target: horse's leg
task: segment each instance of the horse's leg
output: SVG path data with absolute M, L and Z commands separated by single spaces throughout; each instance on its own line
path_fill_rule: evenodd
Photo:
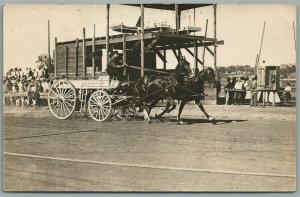
M 155 101 L 154 99 L 148 107 L 149 108 L 148 111 L 149 116 L 150 114 L 150 113 L 153 108 L 159 101 L 159 99 L 156 99 Z
M 203 112 L 207 119 L 209 119 L 211 121 L 215 120 L 215 117 L 208 115 L 208 114 L 204 108 L 201 102 L 201 100 L 198 104 L 198 106 L 202 112 Z
M 169 113 L 176 108 L 176 104 L 174 100 L 172 99 L 171 103 L 172 107 L 166 112 Z
M 166 113 L 169 109 L 171 105 L 172 104 L 168 101 L 164 110 L 159 114 L 155 114 L 155 118 L 161 118 L 162 115 Z
M 178 124 L 184 124 L 183 120 L 182 122 L 180 118 L 180 117 L 184 107 L 187 101 L 183 99 L 182 101 L 181 99 L 181 101 L 178 114 L 177 118 Z
M 148 121 L 149 125 L 151 122 L 151 120 L 149 116 L 147 108 L 145 108 L 147 107 L 143 108 L 144 120 Z

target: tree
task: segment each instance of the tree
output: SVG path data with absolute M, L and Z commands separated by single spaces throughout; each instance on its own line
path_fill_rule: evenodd
M 52 58 L 51 57 L 49 58 L 47 54 L 42 54 L 37 57 L 38 58 L 36 62 L 38 64 L 38 68 L 43 68 L 49 72 L 47 73 L 54 73 L 54 62 Z

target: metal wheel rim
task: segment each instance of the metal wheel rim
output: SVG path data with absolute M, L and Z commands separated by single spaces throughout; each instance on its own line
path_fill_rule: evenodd
M 106 120 L 109 116 L 112 110 L 112 102 L 110 97 L 108 93 L 102 90 L 98 90 L 91 94 L 91 95 L 88 102 L 88 109 L 91 117 L 96 121 L 97 121 L 101 122 Z
M 75 109 L 76 97 L 76 92 L 74 86 L 69 82 L 65 80 L 60 80 L 62 81 L 56 81 L 50 88 L 48 95 L 48 105 L 50 110 L 55 117 L 59 119 L 66 119 L 71 116 Z

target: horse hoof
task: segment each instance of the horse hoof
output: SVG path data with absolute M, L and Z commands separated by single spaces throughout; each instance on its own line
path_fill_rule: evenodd
M 154 118 L 157 119 L 161 118 L 161 116 L 160 116 L 156 114 L 155 114 Z
M 209 121 L 214 121 L 215 119 L 215 117 L 209 117 L 209 119 L 208 117 Z
M 178 121 L 178 125 L 185 125 L 186 123 L 182 121 Z
M 120 115 L 116 115 L 116 116 L 118 120 L 122 120 L 123 119 Z

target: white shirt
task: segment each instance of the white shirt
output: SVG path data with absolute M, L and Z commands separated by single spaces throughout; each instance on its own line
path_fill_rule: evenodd
M 243 89 L 243 81 L 239 81 L 241 82 L 237 81 L 234 87 L 234 89 L 238 89 L 239 90 Z

